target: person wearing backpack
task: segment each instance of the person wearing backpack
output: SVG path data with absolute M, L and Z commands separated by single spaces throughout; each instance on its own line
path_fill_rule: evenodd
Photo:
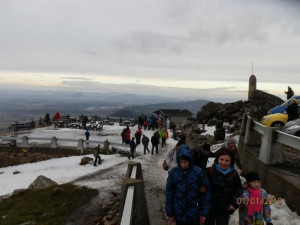
M 128 157 L 129 161 L 131 157 L 133 160 L 135 156 L 134 157 L 136 148 L 135 138 L 133 136 L 129 144 L 130 146 L 130 153 Z
M 95 161 L 94 162 L 94 166 L 98 165 L 97 164 L 97 158 L 98 160 L 98 164 L 101 164 L 100 149 L 100 148 L 101 147 L 99 143 L 98 146 L 95 148 L 94 153 Z

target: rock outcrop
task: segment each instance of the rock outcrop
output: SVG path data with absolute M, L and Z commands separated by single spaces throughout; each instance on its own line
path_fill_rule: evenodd
M 220 120 L 226 122 L 230 124 L 230 126 L 224 126 L 228 132 L 233 133 L 233 135 L 237 134 L 241 126 L 242 119 L 243 113 L 248 113 L 252 118 L 256 118 L 259 122 L 263 116 L 267 114 L 270 109 L 274 107 L 283 103 L 283 100 L 278 97 L 260 90 L 255 90 L 252 94 L 251 101 L 242 101 L 242 100 L 230 103 L 226 103 L 224 104 L 220 103 L 210 102 L 202 107 L 202 109 L 197 114 L 196 120 L 187 120 L 183 125 L 182 129 L 186 137 L 186 141 L 191 147 L 195 147 L 207 142 L 214 144 L 219 143 L 211 136 L 207 136 L 201 135 L 201 132 L 199 132 L 199 128 L 200 124 L 207 124 L 210 126 L 214 126 Z
M 278 97 L 259 90 L 254 91 L 252 96 L 251 101 L 239 101 L 231 103 L 224 103 L 226 104 L 210 102 L 202 107 L 201 111 L 199 111 L 196 118 L 199 123 L 214 125 L 218 119 L 224 122 L 228 122 L 231 124 L 237 121 L 241 121 L 243 113 L 248 112 L 251 117 L 261 120 L 263 116 L 267 114 L 268 110 L 274 107 L 283 103 L 283 100 Z

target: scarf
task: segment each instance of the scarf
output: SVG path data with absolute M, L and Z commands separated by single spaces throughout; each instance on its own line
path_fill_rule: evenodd
M 225 170 L 221 169 L 219 164 L 215 164 L 215 167 L 217 171 L 222 173 L 223 175 L 227 175 L 229 173 L 233 171 L 233 167 L 231 166 L 230 166 Z
M 256 212 L 262 212 L 263 210 L 261 193 L 261 189 L 260 188 L 255 190 L 256 189 L 248 188 L 247 187 L 247 191 L 248 191 L 250 195 L 249 194 L 248 205 L 248 214 L 249 216 L 253 216 L 253 213 Z

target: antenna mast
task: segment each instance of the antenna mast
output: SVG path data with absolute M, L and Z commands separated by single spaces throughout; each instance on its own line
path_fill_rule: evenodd
M 252 61 L 252 76 L 253 74 L 253 59 Z

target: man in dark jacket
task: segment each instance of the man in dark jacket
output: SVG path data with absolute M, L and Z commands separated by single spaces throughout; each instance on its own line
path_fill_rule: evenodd
M 86 139 L 87 140 L 89 140 L 90 132 L 89 133 L 88 128 L 85 133 Z
M 132 138 L 129 144 L 130 144 L 130 153 L 128 157 L 129 161 L 131 157 L 133 160 L 134 158 L 136 146 L 136 144 L 133 136 Z
M 289 105 L 287 106 L 286 111 L 288 115 L 288 121 L 295 120 L 293 119 L 298 119 L 299 117 L 299 112 L 298 105 L 296 99 L 292 98 Z
M 144 147 L 144 156 L 146 153 L 146 149 L 150 154 L 149 148 L 148 150 L 149 138 L 144 134 L 142 138 L 142 143 Z
M 178 166 L 172 169 L 169 174 L 166 186 L 166 201 L 165 205 L 166 213 L 169 218 L 170 225 L 176 221 L 176 225 L 195 225 L 204 224 L 210 208 L 210 185 L 207 177 L 204 171 L 200 168 L 193 166 L 193 160 L 192 153 L 188 145 L 180 145 L 178 148 L 176 158 Z
M 208 160 L 209 157 L 213 157 L 213 153 L 211 153 L 210 149 L 210 145 L 211 144 L 205 143 L 199 147 L 195 148 L 192 149 L 193 156 L 194 160 L 194 165 L 204 170 L 206 169 L 206 167 Z
M 153 152 L 155 146 L 156 149 L 156 154 L 158 154 L 158 148 L 159 140 L 159 136 L 160 136 L 158 132 L 155 132 L 151 138 L 152 148 L 152 152 L 151 152 L 153 156 Z
M 287 100 L 294 96 L 294 92 L 290 86 L 288 86 L 288 91 L 284 93 L 287 94 Z

